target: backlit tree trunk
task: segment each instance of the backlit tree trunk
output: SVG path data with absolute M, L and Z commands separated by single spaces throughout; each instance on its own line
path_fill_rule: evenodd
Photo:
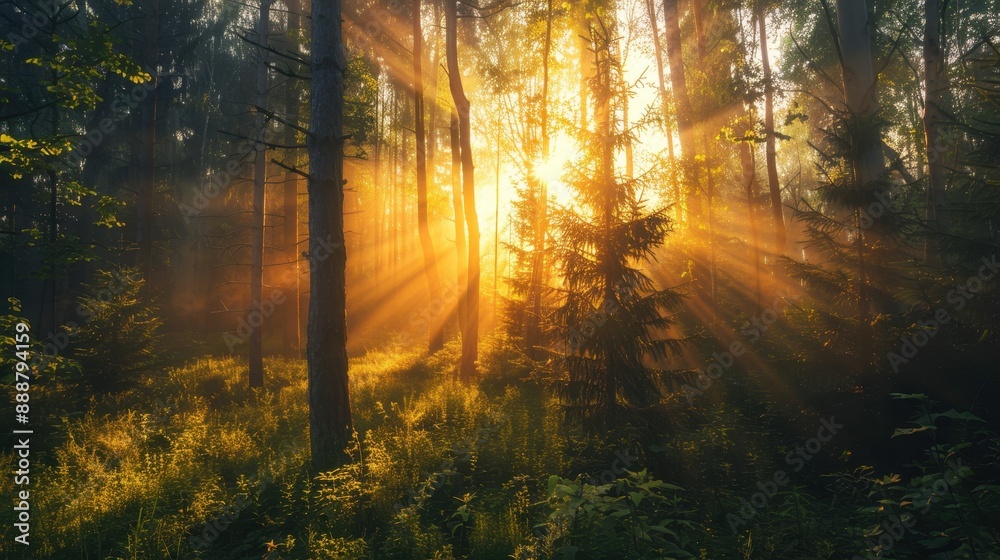
M 315 471 L 331 470 L 345 460 L 344 449 L 353 432 L 348 379 L 346 304 L 346 251 L 344 235 L 343 131 L 344 57 L 342 49 L 341 4 L 340 0 L 316 0 L 312 6 L 311 79 L 311 115 L 309 141 L 309 171 L 310 297 L 307 350 L 308 372 L 308 391 L 312 466 Z
M 424 101 L 422 67 L 423 47 L 420 7 L 420 0 L 415 0 L 413 7 L 413 36 L 414 102 L 416 150 L 417 200 L 418 227 L 424 262 L 424 271 L 428 284 L 430 302 L 440 301 L 442 293 L 441 282 L 437 267 L 436 257 L 429 229 L 427 201 L 428 179 L 426 156 L 426 142 Z M 443 324 L 439 314 L 432 314 L 429 321 L 429 351 L 433 353 L 443 348 Z
M 457 318 L 460 334 L 464 337 L 467 319 L 467 308 L 465 294 L 467 287 L 467 257 L 464 204 L 462 193 L 461 174 L 461 148 L 458 114 L 453 110 L 450 116 L 450 122 L 451 174 L 455 220 L 455 234 L 457 271 L 456 275 L 457 285 Z
M 689 226 L 697 227 L 694 222 L 700 217 L 700 201 L 697 190 L 697 171 L 695 161 L 695 139 L 693 123 L 693 111 L 688 94 L 685 71 L 683 64 L 682 44 L 677 0 L 664 0 L 665 43 L 672 87 L 675 101 L 680 142 L 683 171 L 684 193 Z
M 766 21 L 766 10 L 761 1 L 761 7 L 758 14 L 759 34 L 764 85 L 765 136 L 765 154 L 774 233 L 774 244 L 777 253 L 781 254 L 785 252 L 786 238 L 786 229 L 784 224 L 779 179 L 776 161 L 776 141 L 774 123 L 774 84 L 772 78 L 767 38 Z
M 468 279 L 466 296 L 466 324 L 463 334 L 463 346 L 460 370 L 461 377 L 468 382 L 475 373 L 478 350 L 478 337 L 480 286 L 480 234 L 475 199 L 474 168 L 471 145 L 470 103 L 465 94 L 459 67 L 457 47 L 457 0 L 445 0 L 446 34 L 446 52 L 451 91 L 458 116 L 459 124 L 462 171 L 463 204 L 468 232 Z
M 530 311 L 527 323 L 525 342 L 528 356 L 534 359 L 540 359 L 541 329 L 541 305 L 542 293 L 547 277 L 545 270 L 545 255 L 546 233 L 548 228 L 547 183 L 544 179 L 539 184 L 539 195 L 537 201 L 537 219 L 534 238 L 534 252 L 532 260 L 532 274 L 530 290 Z M 549 59 L 551 48 L 552 16 L 552 0 L 547 1 L 546 30 L 543 48 L 543 82 L 541 108 L 541 125 L 542 161 L 547 164 L 550 155 L 548 120 Z

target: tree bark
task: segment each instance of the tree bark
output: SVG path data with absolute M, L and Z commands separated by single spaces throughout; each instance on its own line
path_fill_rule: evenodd
M 311 119 L 308 145 L 310 169 L 309 179 L 310 297 L 307 351 L 312 467 L 316 472 L 333 469 L 345 460 L 344 450 L 353 430 L 349 393 L 346 308 L 346 253 L 344 232 L 343 133 L 344 58 L 342 47 L 341 0 L 313 2 L 311 23 L 312 37 L 310 60 L 312 71 L 310 109 Z
M 457 4 L 459 0 L 445 0 L 446 32 L 446 52 L 450 86 L 458 117 L 461 154 L 463 202 L 469 242 L 467 268 L 468 272 L 466 298 L 466 327 L 463 334 L 463 347 L 460 368 L 460 374 L 463 380 L 470 381 L 475 374 L 478 349 L 479 304 L 480 296 L 480 234 L 475 199 L 474 168 L 471 141 L 470 103 L 465 94 L 460 72 L 457 49 Z
M 786 228 L 784 223 L 779 180 L 776 162 L 776 141 L 774 119 L 774 86 L 770 64 L 766 25 L 766 10 L 761 1 L 758 16 L 760 46 L 764 86 L 765 134 L 765 155 L 773 222 L 774 244 L 777 253 L 784 254 L 787 240 Z
M 884 159 L 879 127 L 874 121 L 878 111 L 876 91 L 876 77 L 874 73 L 866 4 L 864 0 L 837 0 L 838 24 L 843 61 L 843 78 L 846 104 L 851 115 L 858 120 L 855 154 L 857 155 L 854 164 L 858 188 L 869 187 L 882 176 L 884 169 Z
M 459 119 L 457 113 L 453 110 L 450 117 L 450 143 L 452 160 L 451 169 L 451 178 L 453 193 L 453 202 L 455 218 L 456 254 L 456 260 L 457 270 L 456 275 L 458 296 L 456 311 L 460 334 L 464 339 L 467 320 L 467 308 L 465 294 L 467 287 L 467 260 L 468 256 L 466 244 L 464 201 L 462 194 L 461 173 L 461 151 Z
M 756 165 L 752 148 L 749 142 L 744 141 L 739 143 L 739 152 L 742 171 L 742 177 L 747 204 L 747 219 L 750 231 L 750 251 L 754 262 L 755 296 L 755 310 L 760 310 L 761 293 L 760 246 L 758 236 L 756 203 L 757 191 L 757 184 Z M 748 109 L 746 118 L 747 126 L 742 132 L 746 136 L 753 121 L 752 115 Z
M 417 199 L 418 227 L 424 262 L 424 271 L 428 284 L 430 302 L 440 301 L 442 294 L 441 280 L 438 271 L 436 258 L 428 222 L 428 176 L 427 169 L 425 119 L 422 67 L 423 47 L 420 5 L 420 0 L 415 0 L 413 7 L 413 77 L 416 151 Z M 440 314 L 432 314 L 429 321 L 429 351 L 433 353 L 442 349 L 444 345 L 443 332 L 443 325 Z
M 603 306 L 608 307 L 611 302 L 618 303 L 615 289 L 621 278 L 612 263 L 618 256 L 612 254 L 613 249 L 611 245 L 617 186 L 614 177 L 614 142 L 611 121 L 612 78 L 610 36 L 594 36 L 595 61 L 597 90 L 595 94 L 595 120 L 602 145 L 600 158 L 601 190 L 603 205 L 601 216 L 603 231 L 602 243 L 598 244 L 597 257 L 603 270 Z M 604 336 L 604 394 L 602 398 L 604 408 L 603 415 L 604 427 L 615 426 L 618 411 L 615 357 L 618 353 L 615 347 L 616 338 Z
M 665 77 L 665 68 L 659 30 L 657 25 L 656 10 L 654 0 L 646 0 L 647 13 L 650 23 L 653 38 L 655 59 L 657 64 L 657 74 L 662 117 L 662 126 L 667 138 L 668 159 L 671 161 L 670 180 L 673 185 L 674 198 L 676 202 L 680 203 L 680 189 L 677 183 L 676 166 L 674 162 L 674 149 L 672 127 L 670 123 L 669 102 L 669 95 L 666 88 Z
M 586 2 L 578 2 L 573 16 L 576 26 L 576 40 L 579 68 L 579 112 L 578 116 L 580 130 L 587 130 L 589 121 L 588 98 L 590 91 L 588 82 L 593 72 L 590 49 L 589 36 L 589 21 Z
M 864 0 L 837 0 L 837 11 L 845 100 L 851 118 L 853 166 L 855 188 L 863 194 L 874 188 L 884 173 L 884 160 L 880 129 L 877 120 L 878 106 L 876 92 L 876 77 L 874 73 L 866 4 Z M 855 210 L 855 217 L 857 233 L 856 248 L 858 263 L 858 316 L 863 324 L 867 324 L 870 312 L 865 255 L 866 233 L 860 226 L 860 210 Z
M 700 215 L 700 201 L 697 190 L 697 171 L 695 161 L 695 139 L 693 123 L 693 111 L 688 94 L 683 58 L 681 34 L 679 22 L 678 0 L 663 0 L 665 27 L 664 41 L 666 47 L 671 83 L 675 101 L 685 187 L 684 192 L 689 228 Z

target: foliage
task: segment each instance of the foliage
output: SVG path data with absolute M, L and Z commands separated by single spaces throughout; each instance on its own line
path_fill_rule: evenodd
M 623 81 L 620 63 L 613 54 L 612 31 L 595 27 L 591 29 L 597 72 L 590 85 L 602 113 L 595 131 L 584 130 L 583 158 L 568 178 L 578 197 L 579 208 L 560 208 L 554 212 L 553 221 L 560 236 L 553 256 L 563 282 L 560 306 L 553 316 L 556 343 L 553 348 L 564 374 L 558 387 L 570 418 L 585 421 L 589 429 L 597 431 L 624 426 L 662 426 L 662 418 L 657 413 L 664 387 L 670 380 L 666 371 L 649 367 L 645 359 L 660 363 L 679 348 L 679 341 L 662 334 L 673 323 L 666 311 L 679 305 L 681 297 L 675 290 L 657 289 L 639 265 L 653 261 L 655 249 L 662 244 L 672 227 L 665 208 L 646 209 L 649 203 L 642 198 L 643 180 L 616 175 L 613 148 L 627 142 L 634 132 L 611 117 L 630 93 Z
M 626 557 L 633 559 L 683 559 L 696 557 L 692 552 L 690 533 L 697 530 L 680 506 L 679 487 L 651 478 L 646 470 L 629 473 L 614 483 L 597 486 L 553 476 L 549 478 L 547 505 L 550 511 L 546 522 L 538 527 L 542 536 L 532 545 L 520 548 L 515 558 L 565 558 L 581 560 L 593 558 Z
M 53 380 L 73 378 L 79 375 L 80 367 L 78 362 L 59 353 L 53 341 L 48 345 L 36 336 L 31 336 L 27 348 L 32 379 L 32 383 L 44 384 Z M 15 298 L 8 298 L 9 312 L 0 316 L 0 348 L 15 349 L 18 343 L 15 338 L 18 332 L 17 325 L 22 323 L 30 327 L 31 323 L 23 315 L 20 301 Z M 3 379 L 3 383 L 13 385 L 16 369 L 15 365 L 19 361 L 13 351 L 0 356 L 0 366 L 6 374 Z
M 861 537 L 863 554 L 900 559 L 962 557 L 982 560 L 1000 558 L 1000 541 L 995 531 L 987 529 L 1000 518 L 996 497 L 1000 492 L 1000 485 L 996 484 L 997 462 L 1000 457 L 1000 437 L 985 427 L 982 419 L 971 413 L 951 409 L 944 412 L 932 412 L 933 402 L 923 394 L 895 394 L 895 398 L 914 403 L 916 410 L 910 427 L 897 429 L 892 436 L 926 440 L 928 446 L 923 450 L 924 458 L 915 464 L 915 473 L 909 477 L 893 474 L 880 477 L 870 474 L 863 476 L 870 489 L 871 505 L 860 510 L 858 517 L 869 520 Z
M 81 364 L 85 383 L 94 391 L 117 390 L 136 383 L 140 374 L 154 371 L 160 359 L 161 350 L 159 345 L 162 320 L 158 317 L 156 308 L 141 294 L 143 281 L 135 270 L 120 269 L 113 271 L 102 271 L 97 274 L 94 283 L 88 286 L 86 295 L 81 297 L 78 309 L 82 317 L 82 324 L 68 328 L 74 347 L 76 360 Z

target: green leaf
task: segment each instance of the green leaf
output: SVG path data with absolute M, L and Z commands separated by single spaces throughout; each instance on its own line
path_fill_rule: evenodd
M 932 425 L 928 425 L 915 428 L 901 428 L 895 430 L 891 437 L 895 437 L 903 435 L 911 435 L 917 433 L 923 432 L 929 430 L 935 430 L 938 428 Z
M 943 413 L 935 414 L 931 415 L 932 419 L 936 419 L 938 417 L 944 417 L 956 420 L 966 420 L 984 422 L 984 420 L 975 415 L 970 412 L 963 412 L 959 413 L 954 409 L 952 409 Z

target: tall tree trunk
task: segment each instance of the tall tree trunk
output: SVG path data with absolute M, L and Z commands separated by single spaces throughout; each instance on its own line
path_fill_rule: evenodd
M 461 151 L 459 119 L 457 113 L 453 110 L 450 116 L 450 122 L 451 172 L 451 176 L 455 222 L 456 263 L 457 267 L 457 305 L 456 309 L 459 331 L 464 338 L 467 320 L 467 305 L 465 295 L 467 287 L 467 255 L 465 224 L 464 201 L 462 194 L 461 173 Z
M 675 201 L 680 203 L 680 189 L 677 178 L 672 129 L 669 108 L 669 94 L 666 88 L 665 77 L 665 67 L 663 57 L 663 50 L 657 21 L 655 4 L 654 0 L 646 0 L 647 13 L 650 23 L 653 38 L 655 59 L 657 64 L 657 74 L 662 117 L 662 125 L 667 141 L 668 158 L 671 163 L 670 172 L 670 181 L 673 187 Z M 680 218 L 679 211 L 676 218 Z
M 445 0 L 446 32 L 446 49 L 451 91 L 458 115 L 462 170 L 462 184 L 465 218 L 468 231 L 468 280 L 466 296 L 466 327 L 463 334 L 463 348 L 460 369 L 462 379 L 469 382 L 475 374 L 478 349 L 479 302 L 480 298 L 480 234 L 475 199 L 474 168 L 471 143 L 470 103 L 465 94 L 459 67 L 457 47 L 457 4 L 459 0 Z
M 871 187 L 873 183 L 881 178 L 884 170 L 884 158 L 879 126 L 874 121 L 878 112 L 876 84 L 868 26 L 868 15 L 865 0 L 837 0 L 837 6 L 839 34 L 844 66 L 842 67 L 846 105 L 852 116 L 858 120 L 859 133 L 856 142 L 854 167 L 859 188 Z
M 942 55 L 941 25 L 945 10 L 938 0 L 925 0 L 925 32 L 923 45 L 924 65 L 924 101 L 923 124 L 928 165 L 928 178 L 926 196 L 926 221 L 933 234 L 925 241 L 925 261 L 936 266 L 941 264 L 941 252 L 940 241 L 933 236 L 935 232 L 947 233 L 949 226 L 949 220 L 944 207 L 946 179 L 946 171 L 943 161 L 942 125 L 946 118 L 942 108 L 947 92 L 947 67 Z
M 683 63 L 682 41 L 679 21 L 678 0 L 663 0 L 665 27 L 664 41 L 666 48 L 672 88 L 675 101 L 685 187 L 684 192 L 689 226 L 697 228 L 695 224 L 701 213 L 695 157 L 696 148 L 693 121 L 693 111 L 688 94 L 685 71 Z
M 440 301 L 442 293 L 441 281 L 438 271 L 436 257 L 429 228 L 427 200 L 428 182 L 426 155 L 426 141 L 422 66 L 423 62 L 423 47 L 420 4 L 420 0 L 415 0 L 413 6 L 413 77 L 416 151 L 417 199 L 418 228 L 424 261 L 424 270 L 428 285 L 430 302 Z M 440 314 L 432 314 L 429 323 L 429 351 L 433 353 L 442 349 L 444 345 L 443 332 L 443 324 Z
M 601 205 L 599 218 L 603 232 L 601 242 L 597 244 L 596 258 L 603 274 L 603 298 L 605 307 L 617 301 L 616 286 L 620 278 L 612 263 L 617 257 L 611 243 L 615 208 L 616 188 L 614 176 L 614 139 L 612 135 L 611 112 L 612 86 L 611 31 L 605 27 L 603 36 L 595 30 L 591 31 L 596 77 L 594 117 L 597 135 L 601 143 L 599 166 Z M 605 428 L 615 425 L 618 412 L 615 360 L 616 351 L 614 337 L 604 337 L 603 359 L 604 363 L 602 394 L 599 401 L 603 405 L 602 418 Z
M 839 40 L 843 63 L 842 69 L 846 104 L 852 120 L 853 166 L 855 186 L 861 194 L 874 188 L 884 173 L 884 160 L 880 129 L 877 120 L 878 106 L 876 92 L 876 77 L 874 73 L 866 4 L 864 0 L 837 0 L 837 9 Z M 856 248 L 859 274 L 858 281 L 858 314 L 861 322 L 867 325 L 870 311 L 865 255 L 866 233 L 860 226 L 860 211 L 855 211 L 855 217 L 857 233 Z
M 252 220 L 251 267 L 250 286 L 251 312 L 260 314 L 260 325 L 252 328 L 249 340 L 249 386 L 254 387 L 262 387 L 264 383 L 262 358 L 262 334 L 264 318 L 262 310 L 264 236 L 265 216 L 265 194 L 267 149 L 263 142 L 266 135 L 267 120 L 261 111 L 266 107 L 267 99 L 268 68 L 265 48 L 268 40 L 270 9 L 271 0 L 261 0 L 260 8 L 256 31 L 256 40 L 263 47 L 258 47 L 258 64 L 256 82 L 256 103 L 258 107 L 258 141 L 255 147 L 254 180 Z
M 714 205 L 714 199 L 716 191 L 712 169 L 713 163 L 711 144 L 713 133 L 707 129 L 703 115 L 698 117 L 696 127 L 702 151 L 705 176 L 705 186 L 707 209 L 706 221 L 708 232 L 709 259 L 707 274 L 709 278 L 712 316 L 713 323 L 717 317 L 716 310 L 718 298 L 717 268 Z M 692 0 L 691 4 L 694 23 L 698 65 L 697 73 L 704 77 L 706 73 L 708 51 L 706 42 L 704 4 L 704 0 Z M 703 265 L 698 265 L 696 260 L 696 278 L 706 275 Z M 695 196 L 699 197 L 700 183 L 696 188 Z
M 153 88 L 142 104 L 140 122 L 141 129 L 139 133 L 139 164 L 136 171 L 137 183 L 136 187 L 137 197 L 136 242 L 138 249 L 136 264 L 145 282 L 145 288 L 147 292 L 153 291 L 153 199 L 155 195 L 156 174 L 155 170 L 156 116 L 158 84 L 159 26 L 159 0 L 148 0 L 144 25 L 143 58 L 148 70 L 152 74 Z
M 703 3 L 706 0 L 691 0 L 691 6 L 694 22 L 696 43 L 697 53 L 699 61 L 703 61 L 707 55 L 706 38 L 704 27 L 704 22 Z
M 310 298 L 307 351 L 312 466 L 315 471 L 330 470 L 345 461 L 344 449 L 353 431 L 349 394 L 346 307 L 346 254 L 344 230 L 343 133 L 344 58 L 342 48 L 341 0 L 315 1 L 312 7 L 310 56 L 312 69 L 310 114 L 309 161 Z
M 534 252 L 532 260 L 532 275 L 530 288 L 530 310 L 525 333 L 525 344 L 528 357 L 532 359 L 541 359 L 541 309 L 542 291 L 547 280 L 545 252 L 546 238 L 548 227 L 548 216 L 547 207 L 548 197 L 547 182 L 542 179 L 539 183 L 539 194 L 537 202 L 537 218 L 534 236 Z M 543 46 L 543 82 L 540 119 L 542 150 L 542 161 L 547 164 L 550 156 L 550 141 L 548 127 L 548 104 L 549 74 L 552 28 L 552 0 L 547 0 L 545 40 Z
M 624 139 L 625 157 L 625 177 L 630 180 L 634 178 L 634 151 L 633 140 L 630 136 L 626 135 Z M 621 101 L 622 107 L 622 119 L 624 130 L 628 131 L 630 127 L 630 111 L 629 96 L 624 96 Z M 624 55 L 622 51 L 620 42 L 615 42 L 615 56 L 620 63 L 624 65 Z M 613 22 L 608 29 L 617 29 Z
M 390 208 L 391 216 L 391 245 L 392 289 L 394 294 L 398 292 L 399 238 L 400 233 L 399 222 L 399 181 L 400 137 L 401 131 L 393 125 L 391 132 L 391 163 L 390 172 L 391 194 Z M 398 97 L 394 81 L 392 81 L 392 114 L 390 123 L 398 123 L 400 110 Z
M 786 230 L 784 222 L 779 179 L 776 162 L 776 140 L 774 120 L 774 105 L 773 101 L 774 87 L 770 64 L 766 25 L 766 11 L 763 1 L 759 1 L 758 23 L 764 86 L 765 134 L 765 155 L 773 222 L 774 244 L 777 253 L 782 255 L 785 251 L 786 241 Z
M 590 93 L 588 82 L 592 74 L 591 47 L 588 37 L 590 36 L 589 25 L 589 20 L 587 12 L 587 2 L 578 2 L 573 17 L 576 28 L 576 41 L 579 69 L 579 112 L 578 116 L 580 129 L 587 130 L 589 121 L 588 110 L 588 97 Z
M 653 40 L 655 61 L 657 65 L 657 76 L 660 100 L 660 104 L 664 130 L 668 128 L 667 124 L 669 119 L 668 100 L 668 94 L 666 88 L 663 56 L 659 30 L 656 17 L 656 10 L 654 0 L 646 0 L 645 2 Z
M 297 247 L 298 239 L 298 198 L 299 174 L 286 169 L 283 179 L 283 251 L 284 259 L 287 264 L 285 285 L 286 301 L 283 305 L 283 354 L 287 357 L 300 357 L 299 276 L 299 263 Z M 290 52 L 297 55 L 301 52 L 299 44 L 299 35 L 301 28 L 301 0 L 287 0 L 289 48 Z M 297 84 L 289 82 L 286 92 L 285 103 L 285 110 L 288 121 L 297 123 L 299 116 L 299 106 L 300 100 Z M 286 127 L 286 144 L 294 145 L 298 142 L 296 130 L 291 127 Z M 288 150 L 286 157 L 291 166 L 295 166 L 299 151 L 293 148 Z
M 756 204 L 757 186 L 756 165 L 752 148 L 749 142 L 744 141 L 739 143 L 739 152 L 742 171 L 742 181 L 744 186 L 747 205 L 747 220 L 750 230 L 750 250 L 754 264 L 755 292 L 755 311 L 760 311 L 761 291 L 760 248 L 758 236 Z M 742 130 L 744 137 L 749 132 L 750 124 L 754 122 L 748 106 L 747 117 L 747 129 Z

